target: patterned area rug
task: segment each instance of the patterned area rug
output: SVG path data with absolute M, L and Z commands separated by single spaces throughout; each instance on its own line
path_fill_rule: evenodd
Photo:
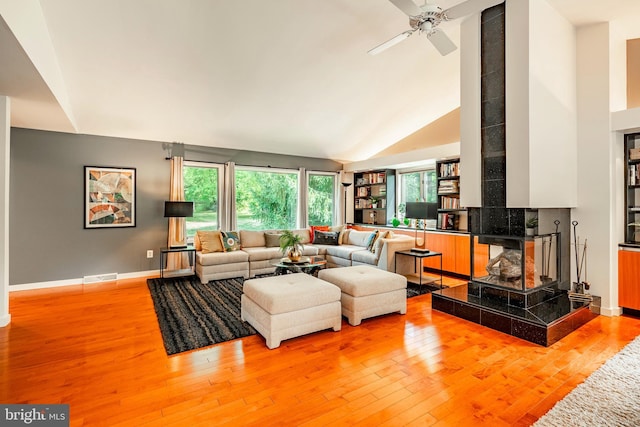
M 147 280 L 167 354 L 171 355 L 200 348 L 219 343 L 256 334 L 257 333 L 253 327 L 240 319 L 240 299 L 242 294 L 243 278 L 238 278 L 214 281 L 202 285 L 196 276 L 172 278 L 156 278 Z M 407 289 L 407 298 L 426 294 L 439 288 L 429 285 L 420 286 L 409 282 Z
M 598 369 L 560 401 L 548 412 L 535 423 L 534 427 L 599 426 L 624 427 L 640 426 L 640 336 L 630 343 Z
M 243 278 L 214 281 L 202 285 L 196 276 L 185 277 L 158 279 L 148 279 L 147 283 L 150 290 L 167 354 L 170 355 L 256 334 L 255 329 L 240 319 L 240 298 L 242 294 Z

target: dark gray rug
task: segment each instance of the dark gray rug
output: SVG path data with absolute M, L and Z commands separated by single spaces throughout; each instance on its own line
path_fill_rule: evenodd
M 240 298 L 242 294 L 243 279 L 239 278 L 213 281 L 203 285 L 195 275 L 190 277 L 166 278 L 162 279 L 156 278 L 147 280 L 167 354 L 170 355 L 256 334 L 255 329 L 240 319 Z
M 256 334 L 256 330 L 250 325 L 240 319 L 240 299 L 242 294 L 243 278 L 238 278 L 213 281 L 203 285 L 196 276 L 172 278 L 156 278 L 147 280 L 167 354 L 170 355 L 192 350 L 223 342 Z M 408 283 L 407 298 L 425 294 L 439 288 L 434 286 Z

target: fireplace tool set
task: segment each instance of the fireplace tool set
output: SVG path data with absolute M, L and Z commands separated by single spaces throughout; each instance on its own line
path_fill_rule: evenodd
M 569 299 L 576 301 L 584 301 L 588 302 L 593 300 L 593 296 L 585 292 L 590 289 L 590 284 L 587 280 L 587 241 L 586 237 L 581 248 L 580 239 L 577 235 L 576 230 L 578 223 L 577 221 L 572 221 L 574 238 L 574 248 L 576 268 L 576 282 L 573 282 L 573 288 L 568 293 Z M 584 267 L 585 281 L 581 281 L 583 269 Z

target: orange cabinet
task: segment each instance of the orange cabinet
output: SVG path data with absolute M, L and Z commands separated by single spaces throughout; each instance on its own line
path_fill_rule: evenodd
M 618 250 L 618 276 L 619 298 L 619 306 L 636 310 L 640 310 L 640 252 L 629 250 Z
M 456 236 L 442 233 L 427 233 L 425 239 L 425 247 L 431 251 L 439 252 L 442 253 L 442 267 L 443 271 L 456 272 L 455 239 Z M 424 259 L 424 266 L 429 268 L 440 269 L 440 260 L 435 257 Z

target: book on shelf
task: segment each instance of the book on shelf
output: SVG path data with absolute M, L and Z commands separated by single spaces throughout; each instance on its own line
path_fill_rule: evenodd
M 458 177 L 459 175 L 459 162 L 454 162 L 452 163 L 444 163 L 440 164 L 439 169 L 439 176 L 442 177 Z
M 456 229 L 456 214 L 450 213 L 438 213 L 438 228 L 444 230 L 452 230 Z
M 441 196 L 440 199 L 440 208 L 443 209 L 460 209 L 460 202 L 459 198 L 455 197 Z
M 640 184 L 640 170 L 639 165 L 629 165 L 628 170 L 629 177 L 628 175 L 629 186 L 630 185 L 636 185 Z
M 458 193 L 459 191 L 459 184 L 457 180 L 444 180 L 439 182 L 438 189 L 438 194 L 454 193 Z

